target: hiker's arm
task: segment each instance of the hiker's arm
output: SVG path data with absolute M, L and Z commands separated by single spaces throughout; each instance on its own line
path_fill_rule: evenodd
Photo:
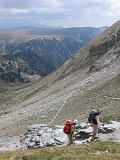
M 98 126 L 99 124 L 100 126 L 100 121 L 99 114 L 96 118 Z
M 79 125 L 75 125 L 74 130 L 75 130 L 74 135 L 74 137 L 80 134 L 80 130 L 81 126 Z
M 76 132 L 75 132 L 73 136 L 75 137 L 76 136 L 80 134 L 80 131 Z

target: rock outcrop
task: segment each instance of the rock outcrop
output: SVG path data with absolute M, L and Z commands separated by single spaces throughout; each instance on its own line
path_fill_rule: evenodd
M 33 76 L 35 77 L 35 73 L 33 69 L 32 71 L 32 67 L 31 69 L 28 64 L 22 59 L 18 57 L 17 58 L 13 57 L 4 56 L 0 56 L 0 79 L 5 82 L 17 82 L 17 81 L 21 82 L 26 83 L 31 81 Z M 36 78 L 38 78 L 41 76 L 36 76 Z
M 27 149 L 28 148 L 46 147 L 52 146 L 61 145 L 66 145 L 68 140 L 67 135 L 63 133 L 63 126 L 57 126 L 51 127 L 46 124 L 36 124 L 27 128 L 27 132 L 25 134 L 25 138 L 23 141 Z M 92 131 L 93 131 L 92 127 L 90 124 L 82 123 L 78 125 L 80 126 L 76 126 L 77 129 L 76 130 L 74 138 L 74 144 L 80 144 L 90 142 L 91 140 Z M 98 132 L 100 136 L 100 140 L 102 140 L 101 134 L 105 135 L 109 135 L 112 133 L 116 134 L 116 133 L 120 132 L 120 123 L 118 122 L 113 121 L 109 124 L 102 124 L 100 128 L 99 126 L 99 130 Z M 105 140 L 105 139 L 106 138 L 102 139 Z M 115 136 L 114 139 L 116 138 Z M 120 138 L 119 141 L 120 143 Z
M 63 126 L 55 126 L 51 127 L 46 124 L 35 124 L 33 125 L 28 127 L 23 139 L 21 139 L 18 137 L 1 137 L 0 140 L 0 151 L 10 151 L 19 150 L 30 149 L 34 148 L 45 147 L 62 146 L 67 145 L 68 141 L 67 135 L 63 133 Z M 112 121 L 108 124 L 102 124 L 100 128 L 99 129 L 99 134 L 98 132 L 99 137 L 98 141 L 114 141 L 120 143 L 120 122 Z M 90 124 L 87 124 L 83 122 L 77 126 L 76 127 L 76 133 L 77 133 L 74 137 L 74 145 L 79 145 L 85 143 L 90 143 L 91 141 L 92 128 Z

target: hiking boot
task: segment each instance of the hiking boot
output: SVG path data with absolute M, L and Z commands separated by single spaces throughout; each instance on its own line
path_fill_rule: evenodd
M 91 142 L 94 141 L 94 138 L 91 138 Z
M 94 137 L 94 139 L 98 139 L 100 137 Z

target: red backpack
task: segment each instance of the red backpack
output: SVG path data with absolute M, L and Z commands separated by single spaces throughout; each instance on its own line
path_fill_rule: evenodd
M 71 129 L 71 125 L 69 124 L 65 124 L 64 129 L 63 127 L 63 132 L 66 134 L 70 134 Z

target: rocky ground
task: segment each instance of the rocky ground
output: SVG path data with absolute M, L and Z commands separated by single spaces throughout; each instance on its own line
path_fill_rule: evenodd
M 24 147 L 20 141 L 20 137 L 16 137 L 10 136 L 12 137 L 0 137 L 0 151 L 9 151 L 20 150 L 24 148 Z
M 63 126 L 57 126 L 51 127 L 45 124 L 35 124 L 33 125 L 28 127 L 26 132 L 24 136 L 24 138 L 20 139 L 20 137 L 1 137 L 0 140 L 0 151 L 8 151 L 21 150 L 35 148 L 43 147 L 62 146 L 67 145 L 68 142 L 67 135 L 63 133 Z M 99 134 L 98 132 L 99 139 L 96 141 L 114 141 L 120 143 L 120 122 L 112 121 L 108 124 L 101 124 L 101 126 L 99 129 Z M 85 143 L 90 143 L 91 141 L 92 128 L 90 124 L 82 123 L 78 125 L 78 129 L 77 130 L 78 134 L 74 137 L 74 143 L 75 145 L 79 145 Z

